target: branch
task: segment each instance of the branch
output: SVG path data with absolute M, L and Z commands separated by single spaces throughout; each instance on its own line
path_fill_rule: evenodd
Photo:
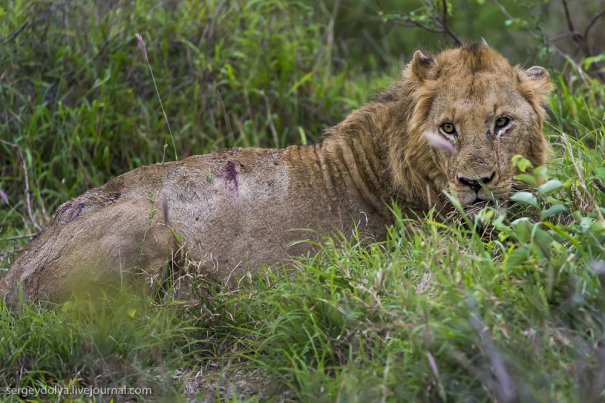
M 605 16 L 605 9 L 595 15 L 591 20 L 587 26 L 584 32 L 584 38 L 588 38 L 588 35 L 590 30 L 601 17 Z
M 463 42 L 452 30 L 448 23 L 447 16 L 447 0 L 442 0 L 442 7 L 437 6 L 433 0 L 424 0 L 425 6 L 427 10 L 427 15 L 430 11 L 429 17 L 432 24 L 428 25 L 422 22 L 413 19 L 408 15 L 398 15 L 399 18 L 405 26 L 420 28 L 430 32 L 444 34 L 450 37 L 454 42 L 456 46 L 461 46 Z M 430 26 L 435 25 L 436 27 Z
M 574 34 L 572 34 L 572 38 L 577 44 L 580 48 L 584 55 L 584 57 L 590 57 L 591 53 L 587 43 L 587 38 L 579 32 L 575 30 L 574 25 L 572 21 L 567 2 L 566 0 L 562 0 L 568 27 L 569 31 Z
M 540 41 L 544 40 L 547 45 L 569 63 L 582 79 L 586 81 L 587 77 L 584 72 L 580 64 L 579 64 L 568 54 L 562 50 L 551 41 L 532 30 L 527 28 L 523 28 L 524 31 Z M 504 16 L 509 19 L 515 19 L 498 0 L 491 0 L 499 9 Z
M 546 38 L 545 37 L 546 41 L 551 42 L 559 41 L 559 40 L 567 38 L 577 33 L 575 32 L 564 32 L 566 33 L 559 34 L 550 38 Z
M 4 38 L 1 42 L 3 43 L 7 43 L 12 41 L 23 31 L 29 26 L 30 22 L 28 19 L 17 31 L 16 31 L 10 35 Z
M 565 13 L 565 14 L 569 32 L 575 32 L 575 29 L 572 21 L 571 16 L 569 12 L 568 5 L 566 0 L 562 0 L 563 5 Z
M 407 24 L 407 26 L 421 28 L 430 32 L 437 33 L 443 33 L 442 29 L 437 29 L 426 25 L 417 21 L 413 20 L 408 17 L 404 17 L 404 24 Z
M 444 32 L 445 33 L 452 38 L 457 45 L 460 46 L 462 45 L 462 41 L 453 33 L 448 25 L 447 18 L 448 11 L 447 10 L 447 0 L 442 0 L 442 4 L 443 10 L 441 21 L 442 28 Z
M 594 17 L 589 23 L 584 32 L 584 35 L 576 30 L 572 21 L 567 2 L 567 0 L 562 0 L 563 5 L 567 22 L 568 28 L 572 38 L 579 48 L 583 54 L 585 58 L 591 57 L 592 53 L 590 47 L 588 43 L 588 37 L 587 35 L 591 28 L 600 17 L 605 14 L 605 10 L 602 11 Z M 592 65 L 589 69 L 598 77 L 605 82 L 605 76 L 603 73 L 599 72 L 595 65 Z

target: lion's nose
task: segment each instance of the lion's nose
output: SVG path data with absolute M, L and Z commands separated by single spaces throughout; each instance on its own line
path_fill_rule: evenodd
M 474 191 L 477 192 L 480 190 L 482 185 L 486 185 L 487 184 L 494 179 L 495 175 L 494 171 L 490 176 L 481 178 L 473 179 L 462 177 L 458 178 L 460 182 L 461 183 L 466 186 L 470 188 Z

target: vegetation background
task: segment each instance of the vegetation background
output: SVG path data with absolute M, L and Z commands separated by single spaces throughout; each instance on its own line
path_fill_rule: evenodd
M 602 401 L 605 387 L 604 298 L 600 277 L 605 276 L 605 107 L 605 9 L 601 1 L 395 0 L 163 0 L 0 0 L 0 269 L 6 271 L 27 239 L 45 224 L 59 204 L 132 168 L 234 146 L 277 146 L 320 141 L 321 133 L 396 78 L 416 48 L 437 51 L 463 41 L 486 41 L 514 62 L 524 65 L 542 64 L 550 69 L 556 88 L 549 104 L 550 124 L 545 128 L 554 150 L 548 169 L 537 170 L 547 181 L 533 191 L 514 195 L 517 205 L 504 216 L 489 207 L 478 214 L 479 225 L 462 216 L 441 224 L 429 214 L 421 219 L 399 218 L 386 242 L 361 248 L 355 238 L 342 249 L 328 242 L 317 256 L 303 258 L 294 267 L 262 272 L 232 291 L 215 284 L 201 284 L 195 297 L 183 302 L 170 293 L 151 297 L 132 292 L 98 303 L 75 300 L 50 309 L 26 303 L 13 313 L 0 305 L 0 394 L 4 387 L 151 387 L 154 399 L 370 401 Z M 129 396 L 110 394 L 96 396 L 97 400 L 126 400 Z M 518 179 L 537 185 L 534 174 L 529 170 Z M 21 397 L 46 401 L 50 396 L 21 393 Z M 136 32 L 145 40 L 145 50 L 137 44 Z

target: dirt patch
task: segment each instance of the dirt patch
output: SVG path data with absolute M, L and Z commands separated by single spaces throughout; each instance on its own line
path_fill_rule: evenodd
M 177 372 L 178 379 L 183 385 L 183 394 L 188 398 L 210 402 L 236 398 L 240 400 L 253 398 L 262 401 L 272 398 L 290 396 L 291 392 L 287 390 L 274 379 L 265 371 L 258 369 L 234 368 L 222 368 L 218 362 L 210 361 L 199 367 L 182 369 Z

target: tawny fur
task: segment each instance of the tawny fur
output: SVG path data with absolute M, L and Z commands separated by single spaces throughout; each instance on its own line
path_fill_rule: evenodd
M 345 120 L 328 131 L 321 144 L 280 149 L 234 149 L 135 169 L 60 206 L 49 224 L 27 246 L 0 283 L 0 296 L 14 304 L 20 287 L 26 299 L 61 301 L 77 288 L 121 281 L 133 272 L 143 273 L 147 279 L 157 278 L 177 254 L 202 263 L 201 268 L 219 280 L 233 280 L 263 264 L 274 265 L 287 262 L 289 257 L 312 251 L 311 243 L 297 241 L 340 232 L 348 236 L 356 227 L 365 239 L 384 240 L 387 225 L 392 221 L 390 206 L 394 201 L 407 213 L 446 208 L 445 189 L 457 195 L 464 205 L 472 204 L 476 197 L 506 199 L 510 193 L 513 170 L 510 157 L 520 153 L 537 166 L 544 162 L 548 148 L 541 129 L 545 113 L 543 105 L 551 86 L 548 72 L 539 66 L 525 70 L 511 66 L 500 54 L 485 46 L 471 45 L 442 52 L 433 58 L 418 51 L 398 81 L 374 101 L 352 112 Z M 438 134 L 442 122 L 450 121 L 458 128 L 456 137 L 442 137 L 452 144 L 433 148 L 426 141 Z M 503 136 L 493 134 L 494 119 L 503 114 L 512 118 L 514 124 Z M 459 178 L 484 178 L 490 175 L 494 178 L 479 191 L 466 188 Z

